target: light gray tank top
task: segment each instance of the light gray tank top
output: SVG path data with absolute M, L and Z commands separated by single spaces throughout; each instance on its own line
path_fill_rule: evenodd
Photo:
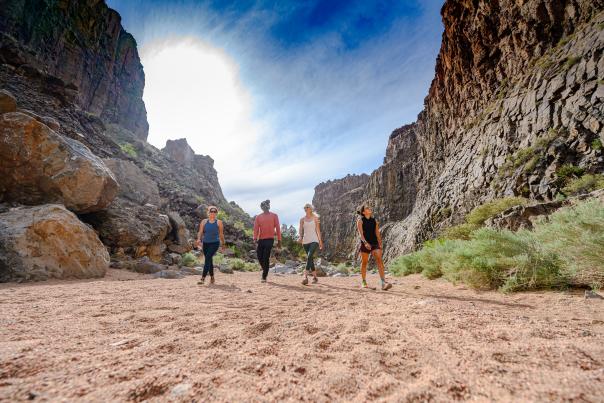
M 308 244 L 314 242 L 319 242 L 318 236 L 317 236 L 315 219 L 313 217 L 309 220 L 305 217 L 302 219 L 303 223 L 303 228 L 304 232 L 303 239 L 303 244 Z

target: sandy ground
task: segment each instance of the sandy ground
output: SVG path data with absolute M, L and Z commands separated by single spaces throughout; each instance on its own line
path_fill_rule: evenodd
M 428 281 L 416 275 L 398 280 L 390 292 L 360 290 L 358 278 L 323 278 L 318 286 L 302 287 L 299 276 L 271 276 L 268 284 L 259 284 L 259 273 L 218 274 L 218 286 L 197 286 L 195 277 L 178 280 L 156 279 L 113 270 L 103 280 L 0 285 L 0 401 L 42 400 L 131 401 L 337 401 L 398 401 L 407 402 L 464 400 L 475 401 L 604 401 L 604 300 L 585 300 L 581 294 L 550 292 L 503 295 L 495 292 L 479 293 L 441 281 Z

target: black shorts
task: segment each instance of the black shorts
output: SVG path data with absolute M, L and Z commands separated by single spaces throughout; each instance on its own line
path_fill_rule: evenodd
M 372 244 L 370 245 L 370 249 L 367 248 L 364 243 L 361 243 L 360 246 L 360 252 L 363 253 L 370 253 L 375 250 L 379 250 L 381 249 L 379 245 L 377 244 Z

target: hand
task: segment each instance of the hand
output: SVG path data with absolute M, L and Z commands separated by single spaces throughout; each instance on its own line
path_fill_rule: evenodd
M 364 245 L 366 248 L 366 249 L 371 250 L 371 245 L 366 241 L 365 240 Z
M 282 240 L 278 240 L 277 244 L 277 248 L 279 248 L 280 249 L 282 244 L 281 241 Z
M 301 237 L 298 241 L 299 244 L 303 245 L 303 240 Z
M 201 242 L 198 238 L 195 242 L 195 248 L 200 248 L 201 246 Z
M 322 240 L 319 244 L 319 249 L 322 250 L 323 250 L 323 244 Z
M 221 245 L 221 253 L 222 251 L 223 255 L 226 250 L 226 246 L 225 245 Z

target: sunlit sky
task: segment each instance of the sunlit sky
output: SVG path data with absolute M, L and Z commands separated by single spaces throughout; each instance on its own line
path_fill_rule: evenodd
M 312 200 L 315 186 L 323 181 L 342 177 L 349 173 L 369 173 L 382 163 L 389 135 L 394 129 L 415 120 L 434 74 L 434 67 L 442 30 L 439 11 L 443 0 L 391 1 L 281 1 L 241 0 L 237 1 L 151 0 L 107 0 L 108 5 L 122 14 L 122 24 L 136 38 L 146 77 L 144 97 L 150 126 L 148 142 L 162 149 L 167 139 L 185 138 L 196 152 L 213 157 L 225 197 L 236 202 L 252 215 L 258 213 L 260 201 L 270 198 L 273 210 L 281 215 L 283 222 L 294 224 L 303 213 L 303 205 Z

